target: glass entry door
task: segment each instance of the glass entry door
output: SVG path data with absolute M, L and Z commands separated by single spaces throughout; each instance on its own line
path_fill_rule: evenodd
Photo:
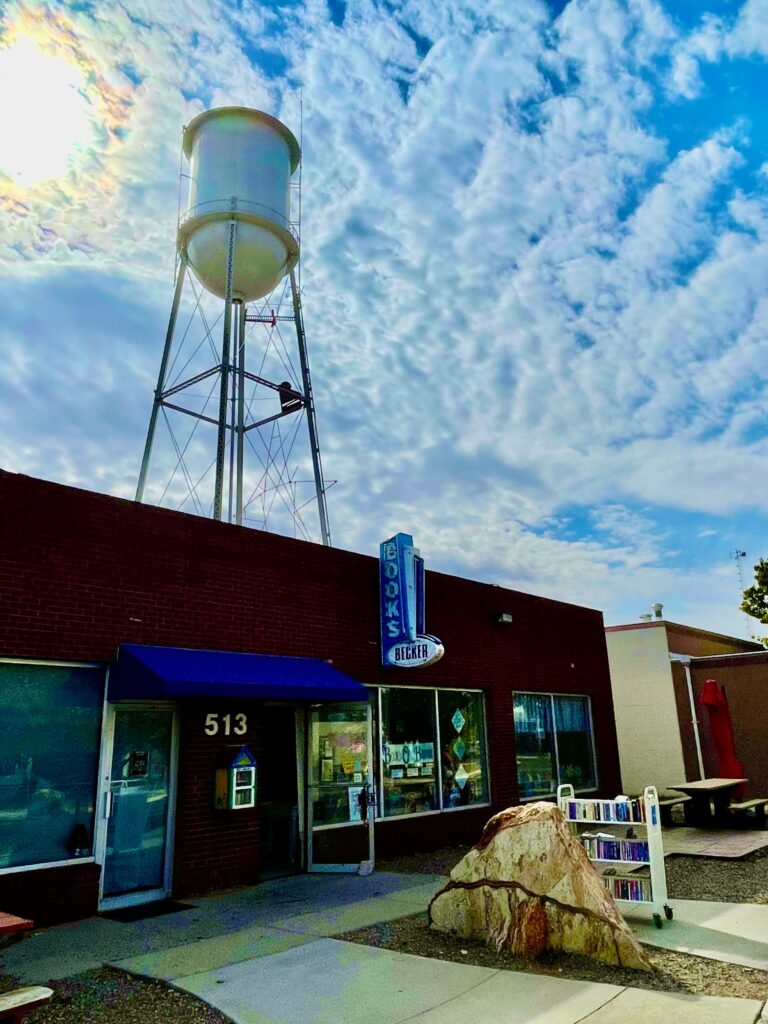
M 115 707 L 113 711 L 113 739 L 110 780 L 105 794 L 104 811 L 107 821 L 106 847 L 102 875 L 102 907 L 115 907 L 146 902 L 166 896 L 170 892 L 169 824 L 174 726 L 174 710 L 166 707 Z
M 374 834 L 375 800 L 373 789 L 373 774 L 371 710 L 370 705 L 356 703 L 328 705 L 311 709 L 308 750 L 309 771 L 308 776 L 308 867 L 310 871 L 328 871 L 369 873 L 374 867 Z

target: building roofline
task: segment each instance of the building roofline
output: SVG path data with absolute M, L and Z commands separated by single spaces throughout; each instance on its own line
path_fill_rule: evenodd
M 634 623 L 609 626 L 604 627 L 606 632 L 614 632 L 641 629 L 653 628 L 667 625 L 666 620 L 657 620 L 645 621 Z
M 690 661 L 693 666 L 694 662 L 698 667 L 705 667 L 701 664 L 716 661 L 722 662 L 728 660 L 740 660 L 744 659 L 748 660 L 752 659 L 757 660 L 768 660 L 768 649 L 764 648 L 759 650 L 739 652 L 735 652 L 717 655 L 710 655 L 690 656 Z
M 710 630 L 690 626 L 663 619 L 657 619 L 651 621 L 625 624 L 605 627 L 606 632 L 616 632 L 665 626 L 693 636 L 711 638 L 744 645 L 750 644 L 754 650 L 737 653 L 760 653 L 767 650 L 755 642 Z M 734 655 L 722 655 L 726 658 Z

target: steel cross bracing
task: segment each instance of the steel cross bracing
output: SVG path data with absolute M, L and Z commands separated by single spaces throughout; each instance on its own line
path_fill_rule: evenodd
M 177 462 L 160 497 L 161 503 L 172 492 L 176 476 L 185 483 L 187 494 L 178 507 L 190 501 L 196 513 L 240 523 L 254 522 L 253 511 L 260 507 L 256 522 L 268 529 L 278 509 L 292 518 L 296 534 L 312 539 L 304 519 L 307 507 L 316 501 L 322 542 L 330 545 L 330 533 L 299 292 L 294 275 L 290 276 L 290 315 L 281 310 L 289 280 L 283 282 L 282 295 L 275 293 L 247 308 L 230 297 L 236 225 L 230 224 L 228 255 L 228 292 L 225 303 L 220 354 L 216 354 L 213 332 L 222 315 L 210 325 L 201 302 L 204 298 L 187 272 L 186 256 L 181 256 L 171 312 L 136 493 L 137 500 L 143 500 L 160 411 L 171 441 Z M 287 465 L 296 448 L 302 412 L 306 417 L 314 480 L 303 480 Z M 218 427 L 214 458 L 199 473 L 189 466 L 190 452 L 200 445 L 202 435 L 196 433 L 200 423 Z M 246 327 L 267 332 L 266 347 L 260 353 L 259 373 L 245 368 Z M 177 325 L 185 279 L 191 282 L 196 301 L 186 329 L 177 339 Z M 182 350 L 196 315 L 201 319 L 205 330 L 202 340 L 173 376 L 177 363 L 182 363 Z M 185 443 L 177 439 L 168 411 L 195 419 L 195 425 Z M 292 322 L 295 326 L 300 368 L 294 367 L 289 344 L 282 338 L 279 325 Z M 264 369 L 270 347 L 277 355 L 287 379 L 278 383 L 267 376 Z M 244 492 L 246 445 L 250 461 L 260 464 L 260 473 L 247 498 Z M 207 342 L 217 362 L 191 373 L 191 365 Z M 216 469 L 213 500 L 207 513 L 202 492 L 212 469 Z M 258 404 L 271 394 L 279 401 L 279 411 L 258 413 Z M 314 483 L 315 497 L 300 501 L 299 489 Z M 294 416 L 294 425 L 284 438 L 280 423 Z M 248 352 L 255 348 L 251 337 Z

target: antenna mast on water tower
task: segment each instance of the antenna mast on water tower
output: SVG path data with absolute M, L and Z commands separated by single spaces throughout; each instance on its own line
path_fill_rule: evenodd
M 301 485 L 313 486 L 322 543 L 330 545 L 329 525 L 300 295 L 295 272 L 299 257 L 299 235 L 290 218 L 291 177 L 300 163 L 300 148 L 289 128 L 270 115 L 244 107 L 224 107 L 201 113 L 184 129 L 183 148 L 191 166 L 188 208 L 178 223 L 176 284 L 135 499 L 144 500 L 159 418 L 167 425 L 177 463 L 157 500 L 241 524 L 255 520 L 264 528 L 276 529 L 289 519 L 294 532 L 311 539 L 301 512 L 313 500 L 300 500 Z M 190 416 L 196 421 L 184 445 L 177 438 L 168 412 Z M 309 459 L 293 455 L 303 412 L 307 423 Z M 294 325 L 299 365 L 294 367 L 290 349 L 279 331 L 286 322 Z M 217 428 L 214 458 L 196 429 L 206 423 Z M 177 328 L 187 279 L 194 295 L 183 308 L 190 322 L 182 333 Z M 202 323 L 203 338 L 192 351 L 188 337 L 193 323 Z M 224 301 L 213 324 L 210 295 Z M 220 350 L 214 343 L 214 330 L 221 320 Z M 256 468 L 246 471 L 246 453 Z M 197 290 L 189 269 L 205 291 Z M 285 436 L 282 429 L 285 422 L 292 424 Z

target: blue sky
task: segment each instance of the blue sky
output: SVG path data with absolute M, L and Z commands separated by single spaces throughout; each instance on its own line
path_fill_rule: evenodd
M 603 609 L 608 623 L 631 621 L 659 600 L 671 619 L 744 636 L 732 550 L 747 551 L 746 567 L 766 555 L 768 316 L 768 0 L 737 2 L 622 0 L 287 0 L 281 3 L 123 0 L 49 4 L 12 0 L 4 5 L 0 53 L 0 182 L 0 466 L 129 498 L 133 494 L 172 293 L 181 126 L 209 105 L 242 104 L 267 110 L 298 131 L 303 98 L 302 286 L 320 431 L 335 544 L 374 554 L 380 539 L 399 529 L 414 533 L 429 566 Z M 42 78 L 3 77 L 3 58 L 26 40 L 79 77 L 36 98 Z M 54 176 L 25 183 L 16 172 L 52 158 L 54 143 L 67 151 Z M 13 146 L 9 110 L 26 131 Z M 67 90 L 77 110 L 52 101 Z

